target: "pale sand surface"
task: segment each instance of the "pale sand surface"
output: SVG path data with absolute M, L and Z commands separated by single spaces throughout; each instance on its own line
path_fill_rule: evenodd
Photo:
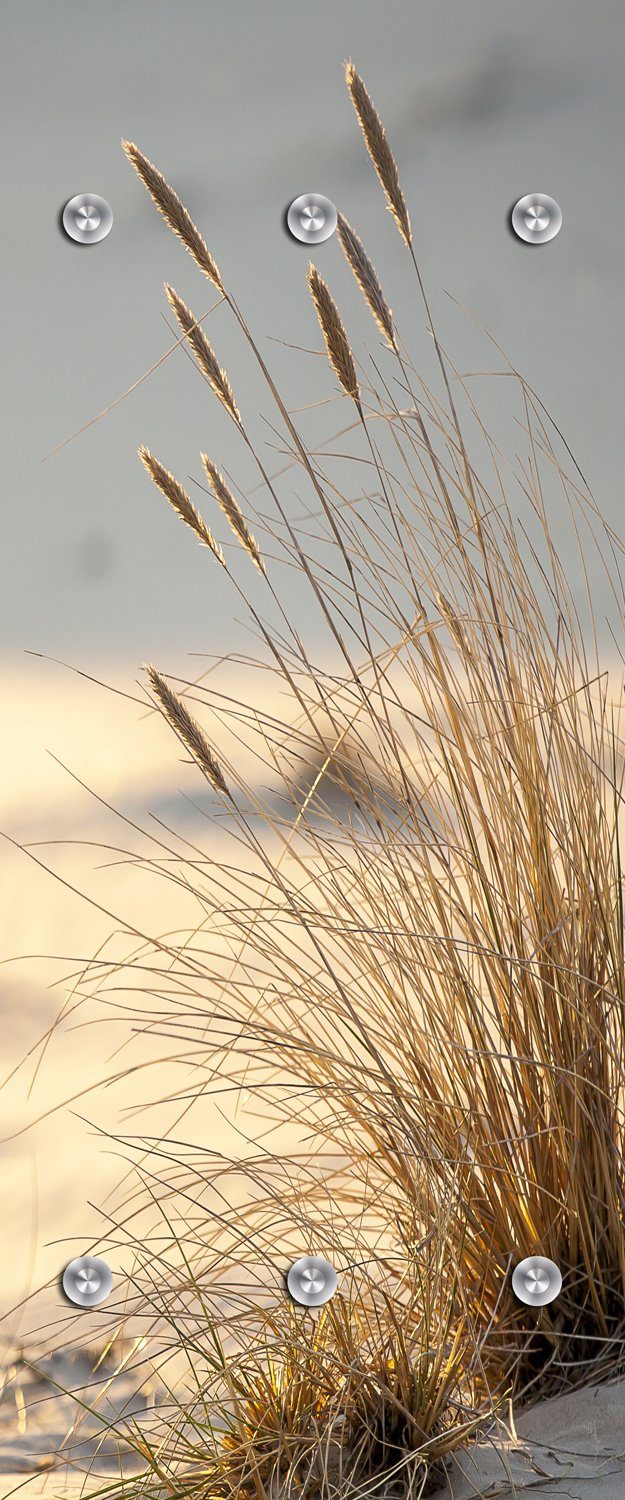
M 84 1347 L 47 1356 L 33 1348 L 27 1357 L 6 1348 L 3 1352 L 0 1385 L 0 1493 L 7 1493 L 27 1478 L 28 1487 L 70 1482 L 115 1475 L 122 1463 L 125 1472 L 135 1472 L 139 1464 L 124 1440 L 123 1427 L 126 1420 L 148 1429 L 159 1392 L 155 1378 L 146 1378 L 145 1367 L 119 1371 L 120 1358 L 131 1359 L 131 1346 L 101 1359 Z M 117 1435 L 110 1432 L 110 1422 L 116 1423 Z
M 539 1404 L 518 1419 L 515 1425 L 518 1442 L 503 1440 L 495 1433 L 491 1441 L 483 1441 L 452 1463 L 447 1487 L 437 1493 L 433 1500 L 475 1500 L 478 1496 L 490 1500 L 513 1500 L 514 1496 L 526 1494 L 535 1500 L 619 1500 L 625 1496 L 625 1379 L 605 1386 L 586 1389 Z

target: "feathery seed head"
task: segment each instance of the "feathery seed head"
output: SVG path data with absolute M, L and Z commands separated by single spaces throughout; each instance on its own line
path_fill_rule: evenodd
M 151 196 L 157 208 L 169 226 L 186 247 L 200 269 L 220 292 L 224 293 L 223 283 L 218 269 L 200 233 L 174 189 L 168 183 L 162 174 L 133 142 L 122 141 L 123 149 Z
M 153 482 L 165 497 L 183 522 L 192 529 L 202 544 L 208 547 L 224 568 L 226 561 L 221 548 L 192 502 L 186 490 L 175 478 L 154 456 L 146 446 L 142 445 L 138 450 L 139 456 Z
M 226 373 L 220 366 L 212 348 L 197 319 L 172 286 L 166 283 L 165 287 L 166 295 L 182 331 L 195 356 L 197 363 L 209 382 L 213 390 L 237 425 L 241 425 L 240 414 Z
M 225 482 L 221 473 L 204 452 L 201 456 L 202 463 L 211 488 L 234 533 L 252 559 L 257 568 L 264 574 L 266 571 L 258 543 L 248 527 L 238 502 Z
M 365 298 L 372 314 L 381 332 L 391 345 L 395 347 L 395 336 L 391 310 L 386 301 L 377 275 L 361 241 L 344 217 L 339 213 L 337 223 L 338 234 L 342 249 Z
M 228 787 L 218 762 L 202 730 L 181 699 L 152 665 L 146 665 L 145 670 L 152 690 L 159 703 L 166 718 L 185 745 L 204 774 L 216 790 L 230 797 Z
M 311 262 L 308 273 L 308 282 L 324 338 L 329 359 L 342 388 L 356 403 L 360 403 L 360 391 L 353 357 L 347 336 L 336 305 L 325 282 L 319 274 L 315 266 Z
M 350 61 L 346 65 L 346 81 L 367 148 L 399 230 L 408 246 L 412 245 L 412 234 L 408 210 L 400 184 L 398 170 L 384 128 L 363 81 Z

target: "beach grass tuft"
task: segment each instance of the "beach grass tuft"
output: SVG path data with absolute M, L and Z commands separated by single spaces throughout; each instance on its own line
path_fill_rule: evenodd
M 229 383 L 188 307 L 167 290 L 179 325 L 262 477 L 262 525 L 296 573 L 317 634 L 305 642 L 300 625 L 264 578 L 242 593 L 262 656 L 266 696 L 236 695 L 230 657 L 193 684 L 193 699 L 258 769 L 235 802 L 221 767 L 220 752 L 161 672 L 147 668 L 149 686 L 167 720 L 224 804 L 233 857 L 221 867 L 191 848 L 179 871 L 202 916 L 178 941 L 155 936 L 140 956 L 155 991 L 154 1028 L 186 1070 L 174 1098 L 185 1117 L 185 1139 L 144 1145 L 160 1217 L 152 1240 L 133 1241 L 134 1200 L 118 1229 L 145 1270 L 147 1307 L 193 1373 L 172 1400 L 158 1444 L 143 1446 L 142 1492 L 264 1500 L 340 1500 L 367 1493 L 417 1500 L 438 1482 L 445 1459 L 502 1409 L 607 1378 L 625 1368 L 625 930 L 622 865 L 624 748 L 621 696 L 607 673 L 596 612 L 571 589 L 571 547 L 601 580 L 601 608 L 616 635 L 623 630 L 622 552 L 539 399 L 512 365 L 502 377 L 518 427 L 520 454 L 505 462 L 472 394 L 435 335 L 431 373 L 408 356 L 366 248 L 340 214 L 341 248 L 387 345 L 369 382 L 324 278 L 311 266 L 307 279 L 332 369 L 356 409 L 351 427 L 319 446 L 280 394 L 248 323 L 230 298 L 225 300 L 265 381 L 272 422 L 282 432 L 281 473 L 274 477 L 241 424 Z M 397 165 L 365 84 L 349 63 L 347 88 L 432 327 Z M 220 275 L 181 202 L 137 147 L 126 151 L 164 218 L 220 290 Z M 337 1265 L 340 1291 L 319 1313 L 291 1306 L 283 1281 L 292 1258 L 319 1250 Z M 221 1108 L 236 1099 L 242 1151 L 232 1161 L 193 1136 L 193 1105 L 212 1091 Z M 519 1302 L 511 1284 L 516 1262 L 535 1253 L 556 1261 L 564 1278 L 559 1298 L 540 1309 Z M 263 575 L 265 562 L 240 505 L 217 466 L 203 453 L 202 471 L 237 540 Z M 185 490 L 142 448 L 149 475 L 187 525 L 224 561 Z M 571 517 L 567 536 L 553 534 L 554 502 Z

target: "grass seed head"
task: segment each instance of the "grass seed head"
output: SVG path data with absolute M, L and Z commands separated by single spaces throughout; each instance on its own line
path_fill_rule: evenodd
M 145 669 L 151 689 L 157 699 L 166 718 L 192 755 L 195 761 L 216 791 L 229 797 L 229 790 L 218 762 L 201 728 L 184 703 L 154 666 L 148 664 Z
M 212 491 L 228 521 L 232 530 L 258 569 L 264 574 L 266 570 L 258 543 L 249 528 L 239 504 L 227 485 L 222 474 L 204 452 L 201 456 L 202 463 Z
M 356 403 L 360 403 L 360 393 L 354 360 L 347 336 L 336 305 L 325 282 L 311 262 L 308 273 L 308 282 L 325 342 L 329 360 L 343 390 Z
M 146 446 L 142 445 L 138 451 L 142 462 L 153 482 L 165 497 L 179 517 L 195 534 L 200 542 L 210 550 L 224 568 L 226 566 L 225 557 L 221 548 L 213 536 L 211 531 L 197 510 L 186 490 L 164 466 L 155 457 Z
M 232 389 L 226 373 L 220 366 L 212 348 L 198 321 L 174 288 L 166 283 L 165 288 L 167 297 L 181 329 L 196 358 L 198 365 L 208 380 L 214 392 L 234 421 L 240 426 L 241 420 Z
M 339 213 L 337 225 L 339 239 L 346 258 L 361 289 L 373 316 L 381 332 L 391 346 L 395 347 L 395 335 L 391 310 L 384 296 L 378 277 L 361 241 L 344 217 Z
M 223 295 L 225 291 L 219 271 L 200 233 L 177 194 L 159 170 L 141 151 L 137 145 L 129 141 L 123 141 L 123 148 L 129 160 L 144 184 L 162 216 L 175 235 L 180 239 L 200 269 Z
M 399 230 L 408 246 L 412 245 L 412 234 L 409 213 L 399 180 L 398 169 L 383 126 L 362 79 L 349 61 L 346 66 L 346 81 L 367 148 Z

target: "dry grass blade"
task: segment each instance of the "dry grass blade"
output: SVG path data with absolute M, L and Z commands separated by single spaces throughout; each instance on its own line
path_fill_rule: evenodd
M 219 291 L 224 292 L 221 276 L 203 238 L 177 194 L 154 164 L 143 154 L 136 144 L 123 140 L 123 149 L 151 196 L 159 211 L 169 226 L 186 247 L 200 269 L 216 287 Z
M 241 420 L 232 389 L 226 373 L 220 366 L 212 348 L 197 319 L 173 287 L 166 283 L 165 291 L 180 328 L 185 335 L 200 368 L 205 375 L 215 393 L 237 425 L 241 426 Z
M 346 79 L 356 114 L 371 158 L 399 230 L 408 246 L 412 245 L 412 234 L 409 214 L 399 180 L 398 170 L 384 128 L 363 81 L 349 61 L 346 66 Z
M 206 777 L 217 792 L 230 796 L 228 787 L 218 762 L 200 726 L 187 709 L 181 698 L 177 695 L 158 671 L 151 665 L 147 665 L 145 669 L 152 690 L 160 705 L 167 720 L 183 742 Z
M 139 456 L 153 482 L 165 497 L 183 522 L 190 527 L 203 545 L 207 546 L 223 567 L 227 567 L 224 554 L 209 528 L 193 504 L 186 490 L 175 478 L 154 456 L 143 444 L 138 450 Z
M 266 571 L 258 543 L 249 528 L 238 503 L 226 484 L 222 475 L 206 454 L 201 454 L 202 463 L 212 490 L 233 531 L 260 571 L 264 574 Z
M 308 273 L 308 282 L 319 320 L 331 364 L 344 391 L 356 402 L 360 403 L 360 394 L 354 361 L 347 336 L 335 303 L 326 284 L 315 267 L 311 262 Z
M 393 348 L 395 347 L 395 335 L 391 310 L 386 301 L 378 277 L 361 241 L 344 217 L 339 213 L 337 226 L 339 239 L 346 258 L 361 289 L 373 316 L 381 332 Z

